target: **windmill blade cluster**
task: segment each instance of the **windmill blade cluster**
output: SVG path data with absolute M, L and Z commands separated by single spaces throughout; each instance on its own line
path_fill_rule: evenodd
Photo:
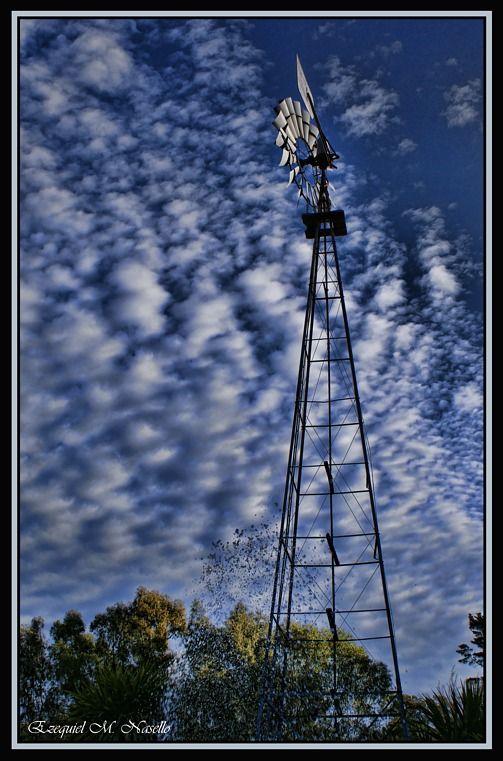
M 283 148 L 283 153 L 280 166 L 287 164 L 291 165 L 297 162 L 297 141 L 300 137 L 306 142 L 310 150 L 316 156 L 316 139 L 319 133 L 318 129 L 312 122 L 308 111 L 302 107 L 299 101 L 294 101 L 289 97 L 281 101 L 275 108 L 277 116 L 273 123 L 278 130 L 276 145 Z
M 277 115 L 273 122 L 278 131 L 276 145 L 282 149 L 282 155 L 279 166 L 289 165 L 290 169 L 288 185 L 295 181 L 299 189 L 299 196 L 303 196 L 309 204 L 313 204 L 316 200 L 315 195 L 316 189 L 307 184 L 303 176 L 303 170 L 298 153 L 298 141 L 302 140 L 306 145 L 306 153 L 313 157 L 317 156 L 317 140 L 319 133 L 319 129 L 312 121 L 309 112 L 303 108 L 300 102 L 288 97 L 281 101 L 275 108 Z

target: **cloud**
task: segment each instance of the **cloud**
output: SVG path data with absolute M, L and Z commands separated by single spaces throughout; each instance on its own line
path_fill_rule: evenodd
M 338 119 L 346 128 L 348 133 L 359 137 L 384 133 L 397 119 L 395 112 L 399 102 L 399 96 L 395 91 L 386 89 L 375 80 L 366 79 L 359 76 L 354 66 L 344 66 L 339 58 L 332 56 L 328 61 L 326 65 L 329 80 L 323 87 L 328 103 L 337 105 L 344 104 L 345 109 Z M 347 102 L 352 105 L 346 106 Z
M 79 79 L 82 83 L 94 88 L 99 92 L 112 93 L 124 87 L 127 83 L 132 70 L 132 64 L 128 52 L 121 45 L 116 35 L 108 31 L 93 29 L 85 32 L 77 37 L 73 44 L 72 59 L 74 72 L 78 72 Z
M 318 25 L 312 33 L 312 39 L 317 40 L 324 37 L 334 36 L 339 31 L 344 31 L 349 29 L 357 23 L 357 19 L 344 20 L 343 18 L 335 18 Z
M 143 336 L 160 333 L 164 326 L 162 307 L 166 306 L 169 296 L 165 288 L 160 286 L 156 277 L 150 268 L 136 261 L 126 260 L 120 262 L 114 270 L 110 280 L 119 287 L 119 294 L 116 299 L 116 308 L 117 316 L 122 324 L 131 324 L 140 330 Z
M 479 117 L 479 112 L 478 108 L 481 100 L 481 83 L 480 79 L 473 79 L 462 85 L 453 85 L 449 90 L 444 93 L 444 99 L 447 105 L 446 110 L 442 112 L 447 121 L 448 127 L 462 127 L 477 121 Z
M 410 217 L 414 222 L 424 225 L 423 233 L 420 237 L 418 250 L 419 258 L 426 272 L 422 280 L 423 284 L 428 288 L 431 296 L 434 300 L 447 299 L 456 295 L 460 291 L 461 286 L 456 275 L 457 265 L 454 247 L 452 243 L 448 240 L 443 215 L 438 207 L 429 207 L 421 209 L 409 209 L 404 212 L 404 216 Z
M 334 31 L 334 26 L 333 22 L 328 22 L 318 25 L 316 29 L 313 31 L 312 36 L 315 41 L 323 37 L 328 36 Z
M 417 148 L 417 144 L 412 139 L 408 138 L 403 138 L 399 143 L 393 155 L 403 156 L 415 151 Z
M 399 40 L 395 40 L 387 45 L 381 45 L 377 46 L 376 51 L 386 58 L 391 55 L 395 55 L 401 53 L 403 48 L 403 43 Z
M 429 281 L 433 289 L 439 291 L 444 294 L 454 295 L 458 293 L 460 287 L 454 275 L 442 264 L 436 264 L 431 267 L 428 274 Z
M 396 306 L 405 300 L 404 289 L 404 282 L 398 279 L 394 279 L 381 285 L 375 297 L 375 301 L 377 305 L 381 310 L 385 311 L 390 307 Z
M 458 60 L 454 57 L 449 57 L 445 62 L 446 66 L 451 67 L 457 67 L 458 65 Z
M 482 410 L 483 406 L 483 398 L 479 387 L 475 383 L 471 382 L 456 390 L 454 396 L 454 403 L 461 411 L 468 412 L 473 412 Z

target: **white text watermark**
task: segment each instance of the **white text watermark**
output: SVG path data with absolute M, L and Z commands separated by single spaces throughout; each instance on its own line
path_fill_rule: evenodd
M 94 735 L 102 734 L 105 735 L 113 735 L 119 730 L 124 735 L 138 734 L 141 735 L 163 735 L 171 733 L 172 725 L 163 720 L 158 723 L 150 724 L 146 720 L 134 721 L 130 719 L 120 725 L 118 720 L 98 722 L 84 722 L 72 724 L 52 724 L 45 720 L 36 720 L 31 722 L 28 726 L 28 731 L 32 734 L 40 734 L 53 735 L 61 739 L 68 735 L 77 735 L 87 733 Z

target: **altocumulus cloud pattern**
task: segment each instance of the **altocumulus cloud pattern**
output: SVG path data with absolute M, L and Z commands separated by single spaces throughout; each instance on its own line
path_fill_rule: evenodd
M 287 452 L 310 253 L 281 169 L 276 169 L 271 103 L 263 88 L 269 65 L 247 22 L 134 20 L 39 20 L 22 22 L 21 115 L 21 348 L 22 604 L 24 617 L 42 614 L 50 620 L 72 606 L 90 615 L 118 599 L 129 599 L 139 583 L 188 599 L 212 542 L 259 520 L 277 521 Z M 413 236 L 407 245 L 394 231 L 387 198 L 348 157 L 337 173 L 337 199 L 347 216 L 349 231 L 340 252 L 366 422 L 373 454 L 379 512 L 405 690 L 426 689 L 448 676 L 469 610 L 480 609 L 482 561 L 482 330 L 480 317 L 466 305 L 465 289 L 480 277 L 466 235 L 452 235 L 443 209 L 431 203 L 405 209 L 398 220 Z M 337 129 L 360 138 L 392 128 L 400 109 L 399 95 L 332 56 L 324 67 L 326 106 L 338 114 Z M 360 96 L 341 104 L 338 76 L 350 93 L 361 82 Z M 401 131 L 397 156 L 413 153 L 415 143 Z M 457 89 L 446 98 L 448 111 L 459 101 Z M 397 45 L 385 60 L 400 56 Z

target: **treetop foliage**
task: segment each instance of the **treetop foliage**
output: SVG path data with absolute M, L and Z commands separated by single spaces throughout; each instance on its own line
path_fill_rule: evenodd
M 94 617 L 88 631 L 80 612 L 71 609 L 51 626 L 49 640 L 44 633 L 44 620 L 38 616 L 20 630 L 19 694 L 22 741 L 54 741 L 45 735 L 33 736 L 28 730 L 31 721 L 58 723 L 87 722 L 80 736 L 67 736 L 66 741 L 110 741 L 249 742 L 255 739 L 260 687 L 263 679 L 275 680 L 281 676 L 264 669 L 268 623 L 264 615 L 249 610 L 242 602 L 236 603 L 221 625 L 211 622 L 200 600 L 193 601 L 188 617 L 183 603 L 159 592 L 139 586 L 133 601 L 116 603 Z M 334 729 L 320 724 L 316 717 L 328 712 L 333 681 L 332 636 L 328 628 L 293 622 L 291 628 L 290 656 L 292 660 L 286 687 L 295 696 L 286 723 L 289 741 L 334 741 Z M 459 688 L 455 685 L 426 697 L 405 696 L 413 739 L 472 738 L 483 736 L 483 686 L 479 682 Z M 392 684 L 387 666 L 371 658 L 364 647 L 344 640 L 347 635 L 340 629 L 337 662 L 340 706 L 345 714 L 382 711 Z M 393 719 L 375 721 L 370 731 L 357 722 L 338 721 L 336 741 L 396 741 L 401 738 L 399 722 Z M 170 733 L 164 736 L 123 734 L 120 726 L 129 720 L 154 724 L 166 719 Z M 89 723 L 115 719 L 114 732 L 89 735 Z M 480 613 L 469 617 L 475 644 L 482 649 Z M 176 648 L 169 644 L 176 637 Z

